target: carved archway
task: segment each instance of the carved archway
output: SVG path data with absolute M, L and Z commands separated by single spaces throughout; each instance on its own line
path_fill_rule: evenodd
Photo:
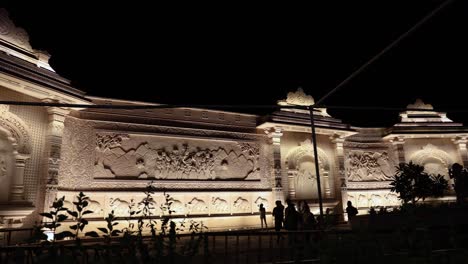
M 410 160 L 415 163 L 424 166 L 427 173 L 434 174 L 440 174 L 445 176 L 449 181 L 448 173 L 448 169 L 454 162 L 448 153 L 442 150 L 431 144 L 428 144 L 420 150 L 416 152 L 410 156 Z
M 318 199 L 318 192 L 316 183 L 315 162 L 313 148 L 312 144 L 310 140 L 306 140 L 300 144 L 300 146 L 296 147 L 289 151 L 286 157 L 286 163 L 288 171 L 289 189 L 289 197 L 293 199 Z M 327 154 L 322 149 L 317 148 L 321 185 L 322 195 L 327 198 L 331 197 L 331 191 L 330 186 L 333 186 L 332 181 L 329 158 Z
M 0 104 L 0 128 L 3 128 L 4 132 L 8 134 L 8 138 L 17 152 L 24 155 L 28 155 L 31 149 L 30 140 L 30 134 L 28 126 L 22 121 L 22 119 L 17 116 L 9 111 L 9 106 Z
M 0 105 L 0 136 L 1 144 L 3 144 L 1 158 L 3 161 L 3 170 L 5 171 L 5 175 L 9 179 L 4 179 L 4 183 L 6 183 L 9 188 L 9 195 L 3 195 L 0 199 L 4 201 L 7 199 L 11 201 L 24 201 L 24 183 L 23 179 L 24 175 L 25 162 L 28 158 L 31 150 L 29 129 L 25 123 L 17 116 L 9 111 L 9 105 Z

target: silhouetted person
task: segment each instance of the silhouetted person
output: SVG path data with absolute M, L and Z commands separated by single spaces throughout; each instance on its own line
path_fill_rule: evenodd
M 280 236 L 279 232 L 281 229 L 283 224 L 284 212 L 284 207 L 281 202 L 282 201 L 277 200 L 276 203 L 276 207 L 273 209 L 272 214 L 274 218 L 276 232 L 278 232 L 277 242 L 279 242 Z
M 348 201 L 347 204 L 346 212 L 348 215 L 348 220 L 352 219 L 352 218 L 358 214 L 358 209 L 353 206 L 351 201 Z
M 264 204 L 260 204 L 259 211 L 260 213 L 261 227 L 263 230 L 263 226 L 265 223 L 265 228 L 268 228 L 266 220 L 266 210 L 264 206 L 262 205 Z
M 313 214 L 310 210 L 309 206 L 306 203 L 303 209 L 304 211 L 302 215 L 302 219 L 303 227 L 302 225 L 303 230 L 308 231 L 314 230 L 316 229 L 316 225 L 317 223 Z M 305 236 L 306 243 L 310 241 L 310 233 L 306 233 Z
M 290 199 L 287 199 L 286 201 L 288 206 L 285 210 L 285 221 L 284 219 L 285 225 L 285 229 L 288 230 L 297 230 L 298 222 L 298 213 L 295 208 L 294 205 Z
M 298 226 L 298 221 L 299 221 L 298 217 L 299 213 L 296 210 L 294 205 L 290 199 L 286 200 L 288 206 L 285 210 L 285 219 L 284 221 L 285 229 L 289 231 L 296 231 Z M 289 233 L 288 235 L 289 239 L 289 243 L 291 243 L 296 240 L 295 239 L 295 234 L 293 233 Z

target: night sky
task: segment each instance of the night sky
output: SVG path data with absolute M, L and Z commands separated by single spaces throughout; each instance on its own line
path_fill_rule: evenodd
M 73 86 L 84 91 L 89 95 L 162 103 L 187 104 L 275 104 L 278 99 L 283 99 L 288 92 L 301 87 L 317 100 L 444 1 L 438 0 L 419 1 L 345 1 L 353 4 L 333 2 L 323 5 L 312 4 L 301 6 L 206 4 L 138 6 L 111 4 L 97 7 L 92 4 L 76 6 L 31 6 L 25 1 L 12 1 L 6 4 L 12 19 L 29 32 L 33 48 L 46 50 L 53 55 L 49 63 L 61 75 L 71 80 Z M 467 97 L 463 95 L 467 88 L 467 49 L 468 1 L 456 0 L 326 101 L 327 105 L 404 107 L 419 97 L 439 108 L 468 109 Z M 398 121 L 398 112 L 379 111 L 348 111 L 329 110 L 330 114 L 353 125 L 362 126 L 388 126 Z M 449 118 L 468 124 L 468 113 L 449 114 Z M 254 113 L 264 112 L 252 109 L 242 111 Z

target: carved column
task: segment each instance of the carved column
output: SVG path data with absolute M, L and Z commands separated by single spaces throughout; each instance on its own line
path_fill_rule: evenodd
M 62 139 L 63 134 L 64 122 L 66 116 L 70 111 L 67 109 L 56 107 L 48 107 L 47 110 L 49 117 L 48 132 L 46 140 L 46 154 L 45 168 L 46 172 L 45 185 L 46 190 L 45 199 L 45 207 L 47 207 L 55 200 L 57 191 L 58 181 L 58 172 L 60 164 L 60 160 Z
M 451 140 L 456 144 L 454 145 L 456 145 L 462 161 L 464 163 L 462 164 L 466 169 L 468 166 L 468 159 L 467 144 L 468 140 L 467 137 L 457 137 Z
M 267 133 L 272 140 L 273 147 L 274 169 L 274 175 L 273 196 L 276 201 L 277 200 L 284 201 L 285 194 L 283 192 L 282 172 L 281 157 L 281 137 L 283 134 L 280 128 L 276 127 L 271 131 L 267 131 Z
M 335 182 L 336 190 L 341 190 L 341 192 L 336 192 L 337 197 L 335 198 L 339 201 L 341 197 L 342 206 L 337 206 L 337 208 L 343 209 L 346 207 L 347 199 L 347 181 L 345 173 L 344 162 L 344 143 L 345 139 L 338 135 L 332 135 L 331 139 L 335 146 L 335 153 L 337 168 L 337 173 L 339 181 Z
M 26 160 L 30 157 L 25 155 L 15 153 L 15 173 L 13 178 L 12 179 L 10 194 L 10 201 L 15 202 L 20 202 L 25 200 L 24 195 L 24 171 L 26 163 Z
M 392 140 L 390 140 L 394 147 L 394 151 L 396 152 L 398 160 L 398 163 L 404 163 L 406 162 L 404 150 L 404 144 L 405 142 L 404 138 L 400 137 L 396 137 Z

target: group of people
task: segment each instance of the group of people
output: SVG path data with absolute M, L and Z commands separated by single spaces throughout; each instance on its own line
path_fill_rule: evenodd
M 273 209 L 272 214 L 274 218 L 275 224 L 275 230 L 278 231 L 283 227 L 287 230 L 311 230 L 315 229 L 317 223 L 315 218 L 308 205 L 305 201 L 301 201 L 299 205 L 297 211 L 292 201 L 288 199 L 286 209 L 282 204 L 280 200 L 276 201 L 276 207 Z M 264 223 L 267 228 L 266 219 L 266 213 L 265 209 L 261 203 L 260 208 L 260 214 L 262 229 Z
M 280 200 L 276 201 L 276 207 L 273 209 L 272 214 L 274 218 L 275 230 L 279 232 L 283 228 L 289 231 L 300 230 L 312 230 L 316 229 L 319 222 L 323 222 L 315 218 L 314 214 L 311 212 L 309 207 L 306 201 L 301 201 L 298 206 L 298 211 L 295 206 L 290 199 L 286 199 L 287 206 L 285 209 Z M 351 201 L 348 201 L 346 211 L 348 218 L 352 218 L 358 214 L 358 210 L 352 205 Z M 267 227 L 266 216 L 266 210 L 262 203 L 260 206 L 260 217 L 262 229 Z M 327 211 L 326 215 L 329 215 L 330 211 L 327 207 Z

